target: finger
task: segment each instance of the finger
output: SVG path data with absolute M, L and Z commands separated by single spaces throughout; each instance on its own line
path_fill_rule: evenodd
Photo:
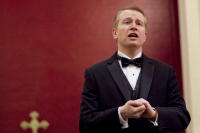
M 143 99 L 141 99 L 141 103 L 142 101 L 146 108 L 146 111 L 150 113 L 154 112 L 154 109 L 147 100 Z
M 142 98 L 140 98 L 139 101 L 144 104 L 146 108 L 151 108 L 151 107 L 150 103 L 146 100 Z
M 142 110 L 144 111 L 141 111 L 134 113 L 135 114 L 129 117 L 133 118 L 140 118 L 144 112 L 146 110 Z
M 143 105 L 143 103 L 139 100 L 131 100 L 131 102 L 130 100 L 128 104 L 132 106 L 137 107 Z
M 142 98 L 138 99 L 139 102 L 144 104 L 145 103 L 149 102 L 148 101 Z
M 135 113 L 143 111 L 144 112 L 146 108 L 144 105 L 142 105 L 138 107 L 133 107 L 133 110 Z

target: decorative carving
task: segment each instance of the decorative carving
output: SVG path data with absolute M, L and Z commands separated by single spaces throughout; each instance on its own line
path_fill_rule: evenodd
M 20 127 L 25 130 L 29 128 L 32 130 L 32 133 L 38 133 L 38 129 L 40 128 L 47 129 L 49 126 L 49 122 L 45 120 L 43 120 L 40 122 L 38 121 L 39 113 L 36 111 L 32 111 L 29 115 L 31 119 L 31 120 L 30 122 L 24 121 L 23 120 L 20 124 Z

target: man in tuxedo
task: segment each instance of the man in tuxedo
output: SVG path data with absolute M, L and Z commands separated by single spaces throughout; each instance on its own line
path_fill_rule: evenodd
M 85 79 L 84 88 L 82 94 L 82 99 L 80 107 L 80 116 L 79 127 L 81 133 L 164 133 L 170 131 L 177 131 L 185 129 L 188 125 L 190 121 L 190 116 L 186 108 L 184 100 L 180 95 L 176 75 L 174 69 L 169 65 L 160 62 L 145 56 L 142 52 L 142 48 L 146 40 L 147 31 L 146 31 L 147 19 L 143 11 L 139 7 L 130 6 L 132 7 L 123 8 L 116 14 L 113 25 L 113 36 L 117 44 L 118 50 L 112 57 L 89 68 L 85 72 Z

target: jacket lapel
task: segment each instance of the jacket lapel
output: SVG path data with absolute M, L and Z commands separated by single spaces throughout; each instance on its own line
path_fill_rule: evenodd
M 112 77 L 118 86 L 122 94 L 127 101 L 131 99 L 130 91 L 129 88 L 128 90 L 129 86 L 127 86 L 126 81 L 127 83 L 126 78 L 122 70 L 121 69 L 116 56 L 118 55 L 116 54 L 112 56 L 108 64 L 108 69 L 110 72 L 112 76 Z
M 117 51 L 111 58 L 108 62 L 108 69 L 112 76 L 112 77 L 118 86 L 120 90 L 120 91 L 126 100 L 131 100 L 129 87 L 126 83 L 127 81 L 125 76 L 122 70 L 121 69 L 117 59 Z M 155 67 L 151 60 L 143 54 L 144 58 L 143 59 L 143 66 L 141 71 L 142 73 L 141 77 L 140 90 L 140 97 L 146 99 L 147 99 L 150 89 L 153 78 L 154 68 Z
M 140 95 L 141 98 L 147 99 L 150 89 L 153 78 L 154 68 L 154 66 L 150 59 L 148 59 L 144 54 L 143 57 L 144 55 L 143 61 L 143 65 L 141 73 L 142 75 L 141 80 Z

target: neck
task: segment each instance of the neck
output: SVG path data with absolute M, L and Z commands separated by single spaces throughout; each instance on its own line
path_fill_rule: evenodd
M 138 48 L 133 47 L 131 48 L 126 49 L 118 48 L 118 50 L 126 55 L 131 58 L 133 58 L 141 52 L 142 52 L 142 47 Z

